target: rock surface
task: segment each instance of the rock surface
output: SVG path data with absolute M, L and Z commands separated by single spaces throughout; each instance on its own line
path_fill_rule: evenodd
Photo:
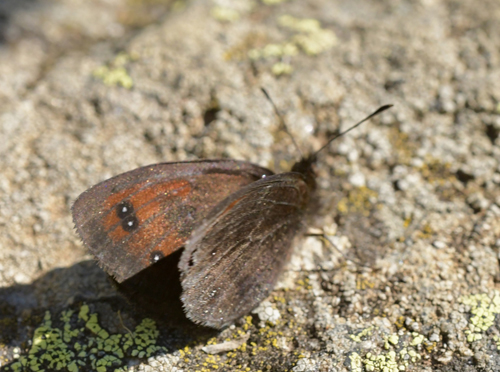
M 493 0 L 356 1 L 189 1 L 11 1 L 1 3 L 0 48 L 0 274 L 0 366 L 15 370 L 57 369 L 65 370 L 206 371 L 401 371 L 498 371 L 500 367 L 499 287 L 500 213 L 500 2 Z M 225 157 L 247 160 L 282 172 L 299 156 L 260 91 L 262 85 L 270 92 L 304 153 L 318 149 L 330 135 L 344 129 L 385 103 L 395 104 L 391 110 L 335 142 L 320 157 L 317 168 L 321 208 L 309 226 L 323 229 L 341 253 L 313 237 L 298 241 L 292 261 L 273 294 L 252 313 L 223 332 L 212 332 L 166 315 L 155 323 L 146 320 L 147 304 L 131 305 L 123 300 L 85 250 L 73 229 L 70 208 L 76 197 L 88 187 L 111 176 L 144 165 L 167 161 Z M 245 338 L 249 340 L 232 351 L 208 356 L 202 347 Z

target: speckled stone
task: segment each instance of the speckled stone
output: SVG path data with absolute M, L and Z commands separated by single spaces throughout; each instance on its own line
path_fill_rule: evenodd
M 498 327 L 500 232 L 500 66 L 499 1 L 445 0 L 414 2 L 282 1 L 184 2 L 73 1 L 50 2 L 5 1 L 0 32 L 0 154 L 0 362 L 2 366 L 26 354 L 47 309 L 55 314 L 88 301 L 96 306 L 102 328 L 126 335 L 129 322 L 135 324 L 145 317 L 148 304 L 127 305 L 87 253 L 73 230 L 70 208 L 76 197 L 92 184 L 136 167 L 157 162 L 226 157 L 248 160 L 282 172 L 300 156 L 258 88 L 268 89 L 304 154 L 321 147 L 331 135 L 351 125 L 382 104 L 393 103 L 394 108 L 330 145 L 319 157 L 317 166 L 319 206 L 307 224 L 324 232 L 331 242 L 313 237 L 296 239 L 292 261 L 271 296 L 256 310 L 219 334 L 166 315 L 158 321 L 159 343 L 166 351 L 147 358 L 128 358 L 124 363 L 131 371 L 250 370 L 293 371 L 434 370 L 500 370 Z M 209 356 L 200 348 L 238 338 L 248 333 L 249 340 L 235 350 Z

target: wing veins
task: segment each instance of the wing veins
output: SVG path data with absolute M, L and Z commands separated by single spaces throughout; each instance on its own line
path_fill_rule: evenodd
M 255 248 L 256 250 L 260 248 L 265 240 L 271 236 L 275 232 L 287 223 L 283 222 L 275 227 L 272 231 L 265 235 L 263 239 L 256 240 L 252 241 L 247 239 L 247 243 L 245 248 L 253 242 L 257 243 Z M 210 264 L 210 269 L 214 267 L 219 264 L 223 258 L 228 257 L 233 251 L 235 247 L 239 245 L 241 241 L 237 241 L 231 248 L 227 250 L 219 256 L 217 260 L 211 265 Z M 239 258 L 245 253 L 245 249 L 241 249 L 239 253 L 231 261 L 231 265 Z M 226 272 L 222 271 L 211 281 L 216 282 Z

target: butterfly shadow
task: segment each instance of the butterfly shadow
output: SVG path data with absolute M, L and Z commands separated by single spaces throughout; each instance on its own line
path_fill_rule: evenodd
M 21 356 L 27 351 L 36 329 L 42 325 L 46 316 L 50 313 L 53 329 L 63 329 L 62 314 L 71 311 L 75 322 L 83 305 L 88 306 L 90 313 L 97 314 L 99 325 L 110 334 L 128 334 L 146 318 L 153 319 L 159 332 L 156 345 L 165 347 L 156 354 L 176 352 L 188 345 L 192 346 L 197 344 L 204 345 L 208 339 L 217 335 L 218 331 L 194 324 L 185 317 L 180 298 L 181 286 L 177 266 L 181 251 L 161 260 L 123 283 L 118 284 L 106 275 L 93 260 L 82 261 L 70 267 L 51 270 L 30 284 L 18 284 L 0 289 L 0 342 L 3 346 L 2 354 L 11 360 L 14 347 L 21 347 Z M 96 335 L 86 330 L 90 338 Z M 10 365 L 3 365 L 1 371 Z
M 182 290 L 178 265 L 183 249 L 181 249 L 163 258 L 156 263 L 148 267 L 132 277 L 121 283 L 111 279 L 112 283 L 117 290 L 128 299 L 129 304 L 133 307 L 136 312 L 151 317 L 161 324 L 167 326 L 171 324 L 184 327 L 192 327 L 193 323 L 186 318 L 180 298 Z M 200 329 L 209 330 L 205 327 L 195 326 Z

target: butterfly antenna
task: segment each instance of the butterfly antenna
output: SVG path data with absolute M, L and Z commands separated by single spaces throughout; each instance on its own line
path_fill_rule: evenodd
M 303 157 L 303 154 L 300 148 L 296 142 L 294 138 L 288 129 L 284 120 L 273 100 L 271 98 L 267 91 L 262 87 L 261 86 L 261 90 L 271 104 L 274 110 L 280 121 L 281 126 L 282 126 L 291 139 L 294 145 L 298 151 L 301 157 Z
M 346 134 L 352 130 L 356 128 L 365 122 L 369 120 L 375 116 L 392 107 L 394 105 L 390 104 L 388 105 L 384 105 L 379 108 L 374 112 L 362 120 L 357 123 L 346 130 L 336 135 L 332 138 L 324 145 L 317 151 L 312 155 L 312 158 L 316 158 L 317 154 L 327 147 L 328 145 L 336 139 Z

